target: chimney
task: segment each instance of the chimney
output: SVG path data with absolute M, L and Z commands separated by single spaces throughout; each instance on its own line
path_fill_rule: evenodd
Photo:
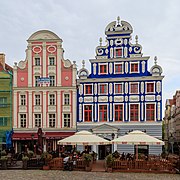
M 5 54 L 4 53 L 0 53 L 0 64 L 2 64 L 3 68 L 4 70 L 5 68 Z

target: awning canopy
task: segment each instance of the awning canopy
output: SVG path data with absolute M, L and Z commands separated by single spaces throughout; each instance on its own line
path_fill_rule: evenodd
M 91 133 L 92 132 L 85 131 L 82 131 L 78 132 L 73 135 L 62 140 L 59 140 L 58 143 L 60 145 L 99 145 L 110 144 L 111 142 L 105 139 Z
M 122 136 L 119 137 L 111 141 L 114 144 L 120 144 L 137 145 L 164 145 L 164 142 L 156 138 L 145 133 L 141 131 L 135 130 L 137 131 L 133 131 L 126 135 Z

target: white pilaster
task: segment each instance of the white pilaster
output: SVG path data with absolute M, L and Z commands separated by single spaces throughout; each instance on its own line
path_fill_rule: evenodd
M 112 120 L 112 103 L 110 103 L 110 120 Z
M 14 112 L 13 119 L 13 123 L 14 121 L 13 126 L 13 128 L 17 128 L 17 121 L 18 123 L 17 114 L 17 107 L 19 107 L 18 103 L 20 102 L 17 102 L 17 92 L 14 92 L 13 95 L 14 102 L 13 105 L 13 114 Z
M 46 92 L 43 92 L 43 119 L 42 117 L 43 123 L 43 128 L 49 127 L 48 126 L 46 123 L 46 118 L 47 120 L 46 113 L 47 113 L 46 110 L 46 103 L 49 103 L 47 102 L 46 101 Z
M 76 78 L 77 70 L 75 62 L 73 65 L 73 69 L 72 72 L 73 70 L 72 75 L 72 86 L 76 86 Z
M 28 100 L 29 98 L 28 105 L 28 109 L 29 107 L 28 111 L 29 119 L 28 117 L 29 123 L 29 127 L 27 128 L 32 128 L 32 123 L 33 119 L 32 114 L 32 105 L 33 107 L 32 100 L 32 92 L 28 92 L 28 98 L 29 96 Z
M 73 95 L 72 102 L 73 100 L 72 104 L 73 108 L 71 109 L 73 109 L 72 116 L 72 123 L 73 121 L 72 127 L 75 128 L 76 128 L 76 99 L 77 99 L 76 95 L 76 91 L 73 91 Z
M 61 120 L 61 93 L 59 90 L 57 93 L 57 128 L 61 128 L 61 122 L 60 124 Z
M 28 44 L 28 48 L 27 52 L 28 50 L 27 54 L 28 66 L 28 87 L 32 87 L 32 76 L 33 78 L 32 73 L 32 48 L 31 44 Z
M 62 55 L 63 51 L 59 42 L 57 44 L 57 63 L 56 61 L 57 69 L 57 86 L 61 86 L 61 73 L 62 73 L 61 69 L 61 65 Z
M 43 46 L 43 58 L 42 62 L 43 66 L 43 77 L 46 77 L 46 45 L 44 41 Z

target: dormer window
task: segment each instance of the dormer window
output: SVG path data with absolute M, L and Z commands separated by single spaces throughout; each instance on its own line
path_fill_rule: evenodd
M 122 57 L 122 48 L 115 48 L 114 51 L 114 56 L 115 58 Z
M 139 71 L 139 63 L 131 63 L 130 66 L 130 72 L 133 73 L 138 73 Z
M 107 68 L 107 64 L 100 64 L 99 67 L 99 74 L 107 74 L 108 72 Z

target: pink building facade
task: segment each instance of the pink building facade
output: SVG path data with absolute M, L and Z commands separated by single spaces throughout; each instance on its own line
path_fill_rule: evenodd
M 26 57 L 25 61 L 21 61 L 17 64 L 14 65 L 13 90 L 13 127 L 14 131 L 13 138 L 14 147 L 16 152 L 24 151 L 27 147 L 32 150 L 36 148 L 37 142 L 37 134 L 38 128 L 42 128 L 43 136 L 43 146 L 44 150 L 52 151 L 57 149 L 57 142 L 58 140 L 71 135 L 76 131 L 76 78 L 77 70 L 75 62 L 71 63 L 71 61 L 63 58 L 64 51 L 62 47 L 62 39 L 52 32 L 47 30 L 36 31 L 27 41 L 28 45 L 26 51 Z

